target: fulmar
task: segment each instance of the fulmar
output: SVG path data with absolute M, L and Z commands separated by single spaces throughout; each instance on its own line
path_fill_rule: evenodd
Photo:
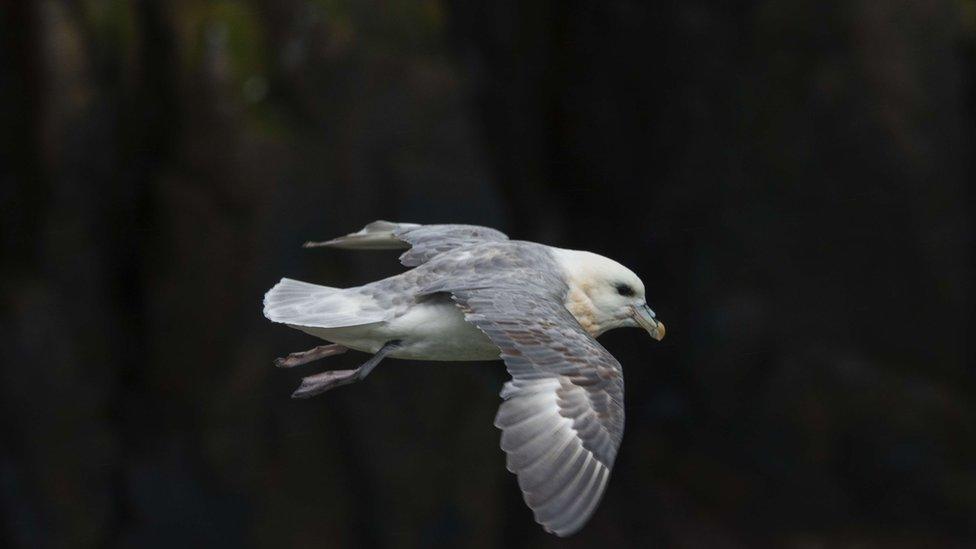
M 579 531 L 595 511 L 606 486 L 624 430 L 624 385 L 621 365 L 595 338 L 604 332 L 620 327 L 641 327 L 659 341 L 666 330 L 646 302 L 644 284 L 630 269 L 601 255 L 511 239 L 495 229 L 470 225 L 424 225 L 375 221 L 356 233 L 323 242 L 307 242 L 304 246 L 352 249 L 406 249 L 399 261 L 411 270 L 358 287 L 339 289 L 284 278 L 264 295 L 264 316 L 331 343 L 276 360 L 278 367 L 294 367 L 353 349 L 374 355 L 357 369 L 327 371 L 304 378 L 292 397 L 304 399 L 365 378 L 385 357 L 437 361 L 503 360 L 512 379 L 503 386 L 495 424 L 502 431 L 501 446 L 536 521 L 547 531 L 563 537 Z

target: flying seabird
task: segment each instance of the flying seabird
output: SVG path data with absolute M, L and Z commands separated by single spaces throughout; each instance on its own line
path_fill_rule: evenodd
M 644 285 L 632 271 L 612 260 L 590 252 L 562 249 L 525 241 L 511 240 L 497 229 L 468 225 L 424 225 L 375 221 L 356 233 L 324 242 L 308 242 L 304 246 L 355 249 L 408 249 L 399 258 L 409 271 L 358 287 L 339 289 L 284 278 L 264 295 L 264 316 L 331 343 L 276 360 L 278 367 L 293 367 L 352 349 L 373 354 L 360 368 L 327 372 L 305 377 L 292 397 L 304 399 L 365 378 L 385 357 L 445 361 L 503 360 L 512 379 L 504 384 L 495 425 L 502 430 L 501 446 L 507 455 L 507 468 L 516 475 L 525 500 L 539 525 L 561 537 L 578 532 L 596 509 L 607 483 L 624 430 L 624 384 L 621 364 L 594 338 L 619 327 L 641 327 L 659 341 L 666 331 L 646 302 Z

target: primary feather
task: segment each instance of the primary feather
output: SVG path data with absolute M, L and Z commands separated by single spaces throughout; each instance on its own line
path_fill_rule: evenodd
M 401 263 L 406 266 L 413 267 L 421 264 L 444 252 L 480 242 L 509 240 L 507 235 L 496 230 L 480 226 L 456 224 L 422 225 L 407 223 L 394 223 L 386 221 L 375 221 L 357 232 L 324 242 L 306 242 L 304 247 L 329 247 L 345 249 L 410 249 L 400 256 Z

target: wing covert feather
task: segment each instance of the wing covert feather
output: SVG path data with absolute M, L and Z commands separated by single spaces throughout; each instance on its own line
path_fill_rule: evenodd
M 484 332 L 499 348 L 512 380 L 506 383 L 495 423 L 502 431 L 502 448 L 506 451 L 508 468 L 517 475 L 526 502 L 533 511 L 537 522 L 558 536 L 567 536 L 579 530 L 594 512 L 605 489 L 622 437 L 624 421 L 622 368 L 609 352 L 584 330 L 563 304 L 564 287 L 554 290 L 537 276 L 518 281 L 508 280 L 499 289 L 475 284 L 450 290 L 466 318 Z

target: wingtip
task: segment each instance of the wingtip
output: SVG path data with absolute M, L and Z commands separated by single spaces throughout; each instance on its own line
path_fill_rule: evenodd
M 303 248 L 330 247 L 336 244 L 338 239 L 333 239 L 326 241 L 307 241 L 302 245 L 302 249 Z
M 546 530 L 550 533 L 560 538 L 565 538 L 570 537 L 579 532 L 582 528 L 582 527 L 571 530 L 558 530 L 560 531 L 552 530 Z
M 540 523 L 537 521 L 546 533 L 553 535 L 560 538 L 566 538 L 572 536 L 577 533 L 582 529 L 582 524 L 578 527 L 573 529 L 559 528 L 553 528 L 546 524 Z

